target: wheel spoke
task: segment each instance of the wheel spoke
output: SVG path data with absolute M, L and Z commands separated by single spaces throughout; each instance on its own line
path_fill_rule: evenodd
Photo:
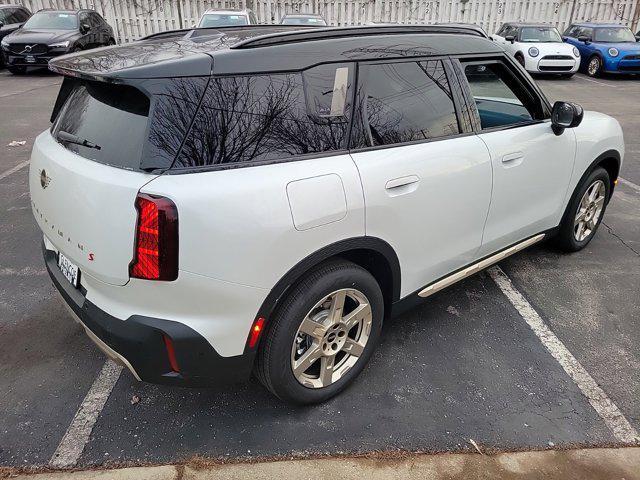
M 319 323 L 314 321 L 307 317 L 303 321 L 299 329 L 299 331 L 319 340 L 321 340 L 326 332 L 326 327 Z
M 340 290 L 334 294 L 332 299 L 331 304 L 329 311 L 328 318 L 331 323 L 336 323 L 340 321 L 342 317 L 346 296 L 346 290 Z
M 583 220 L 584 218 L 586 213 L 586 209 L 580 208 L 582 209 L 579 209 L 577 214 L 575 218 L 575 222 L 579 222 Z
M 331 384 L 333 375 L 335 360 L 335 356 L 323 356 L 321 359 L 319 379 L 323 387 Z
M 589 202 L 593 202 L 596 198 L 598 196 L 600 187 L 600 183 L 596 183 L 590 188 L 589 193 Z
M 342 349 L 344 352 L 348 353 L 357 357 L 361 356 L 363 352 L 365 347 L 361 344 L 348 337 Z
M 362 321 L 368 322 L 371 321 L 372 314 L 370 305 L 367 303 L 362 303 L 351 312 L 342 319 L 342 322 L 345 326 L 348 332 L 356 325 Z
M 294 375 L 297 377 L 301 376 L 312 365 L 322 356 L 322 351 L 318 345 L 312 344 L 306 352 L 295 362 L 293 367 Z
M 575 236 L 578 241 L 582 241 L 583 238 L 582 237 L 585 227 L 585 223 L 584 221 L 580 221 L 577 226 L 577 230 Z
M 604 196 L 599 196 L 595 201 L 595 205 L 596 209 L 600 209 L 603 206 L 604 202 Z

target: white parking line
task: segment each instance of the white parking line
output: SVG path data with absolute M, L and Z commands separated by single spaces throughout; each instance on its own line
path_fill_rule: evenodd
M 629 187 L 639 193 L 640 193 L 640 186 L 632 182 L 621 177 L 618 177 L 618 181 L 622 184 L 628 187 Z
M 616 86 L 615 84 L 605 83 L 588 78 L 585 77 L 580 75 L 577 75 L 573 78 L 576 78 L 594 83 L 601 85 L 610 87 L 615 88 Z
M 0 180 L 1 180 L 18 171 L 29 164 L 29 160 L 27 160 L 0 174 Z
M 544 322 L 540 316 L 513 284 L 509 278 L 498 265 L 488 269 L 488 273 L 550 353 L 558 362 L 587 398 L 594 409 L 603 420 L 618 441 L 628 444 L 634 444 L 640 440 L 640 435 L 631 425 L 620 410 L 561 341 L 555 335 Z
M 122 371 L 122 367 L 111 360 L 107 360 L 76 413 L 70 425 L 51 458 L 48 465 L 57 468 L 67 468 L 75 466 L 89 440 L 90 435 L 99 415 L 102 410 Z

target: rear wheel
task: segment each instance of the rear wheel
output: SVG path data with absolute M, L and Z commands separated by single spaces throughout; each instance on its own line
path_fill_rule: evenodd
M 573 252 L 580 250 L 586 246 L 594 236 L 603 218 L 610 195 L 610 179 L 606 170 L 600 167 L 597 168 L 580 183 L 574 193 L 564 214 L 556 240 L 556 244 L 564 251 Z
M 602 63 L 601 58 L 596 55 L 590 58 L 587 67 L 587 74 L 592 77 L 600 76 L 602 68 Z
M 301 404 L 309 404 L 323 402 L 346 388 L 362 370 L 368 361 L 379 339 L 383 317 L 383 298 L 379 285 L 369 272 L 351 262 L 343 261 L 331 261 L 315 269 L 288 294 L 281 307 L 272 319 L 258 354 L 256 373 L 261 382 L 274 394 L 284 400 Z

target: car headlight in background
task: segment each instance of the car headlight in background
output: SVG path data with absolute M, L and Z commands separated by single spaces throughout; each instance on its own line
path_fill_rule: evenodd
M 70 43 L 70 41 L 66 41 L 62 42 L 51 44 L 48 46 L 51 48 L 68 48 Z
M 531 57 L 536 57 L 539 55 L 539 51 L 538 48 L 534 47 L 530 47 L 532 48 L 529 48 L 528 53 Z
M 608 51 L 609 55 L 613 57 L 617 57 L 619 53 L 619 52 L 616 48 L 612 47 L 608 49 Z
M 579 57 L 580 55 L 580 54 L 579 50 L 575 47 L 573 47 L 573 53 L 575 57 Z

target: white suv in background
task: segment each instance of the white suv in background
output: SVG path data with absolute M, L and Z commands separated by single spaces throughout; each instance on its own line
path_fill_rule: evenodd
M 50 69 L 65 76 L 51 116 L 53 125 L 35 140 L 29 174 L 33 213 L 42 232 L 45 263 L 55 285 L 90 337 L 110 356 L 127 366 L 137 379 L 165 384 L 210 385 L 247 379 L 252 372 L 279 398 L 300 403 L 322 402 L 341 391 L 360 374 L 378 343 L 384 320 L 415 305 L 441 289 L 543 239 L 552 239 L 565 251 L 581 250 L 594 236 L 613 191 L 625 150 L 621 128 L 615 119 L 562 101 L 551 106 L 537 86 L 505 51 L 475 29 L 462 26 L 385 26 L 291 30 L 265 26 L 224 29 L 207 38 L 182 31 L 159 34 L 132 44 L 69 55 L 50 62 Z
M 505 23 L 491 38 L 499 44 L 510 54 L 530 73 L 551 74 L 556 74 L 561 76 L 570 77 L 578 71 L 580 64 L 580 53 L 578 49 L 570 44 L 564 43 L 560 34 L 556 28 L 547 24 L 523 23 Z

